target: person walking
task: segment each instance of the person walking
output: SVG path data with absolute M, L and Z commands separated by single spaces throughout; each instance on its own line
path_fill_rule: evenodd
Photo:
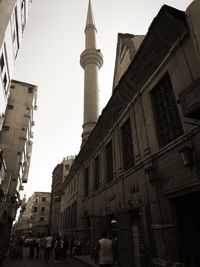
M 58 236 L 55 243 L 54 248 L 55 263 L 60 263 L 60 259 L 62 255 L 63 243 L 63 242 L 59 236 Z
M 102 233 L 102 237 L 98 242 L 97 247 L 96 247 L 99 252 L 99 266 L 106 267 L 111 267 L 113 263 L 113 257 L 112 244 L 112 240 L 110 240 L 107 236 L 106 232 L 104 230 Z
M 39 257 L 40 259 L 44 259 L 45 258 L 45 254 L 46 240 L 45 235 L 43 234 L 40 239 L 39 246 Z
M 39 247 L 41 236 L 38 234 L 37 238 L 35 240 L 35 244 L 36 254 L 36 258 L 39 259 L 40 245 Z
M 35 238 L 33 238 L 30 243 L 29 256 L 30 259 L 33 259 L 35 255 Z
M 64 236 L 63 240 L 62 238 L 63 242 L 62 255 L 63 260 L 64 259 L 68 258 L 67 257 L 67 253 L 69 245 L 69 243 L 67 237 L 68 236 Z
M 49 232 L 46 238 L 46 242 L 45 253 L 45 261 L 48 262 L 49 260 L 50 253 L 52 248 L 52 244 L 53 238 L 50 234 Z

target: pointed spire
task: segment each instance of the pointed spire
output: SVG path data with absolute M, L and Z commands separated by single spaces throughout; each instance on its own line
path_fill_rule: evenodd
M 96 26 L 95 25 L 93 14 L 91 2 L 91 0 L 89 0 L 88 9 L 87 17 L 86 24 L 86 28 L 90 25 L 91 26 L 92 25 Z

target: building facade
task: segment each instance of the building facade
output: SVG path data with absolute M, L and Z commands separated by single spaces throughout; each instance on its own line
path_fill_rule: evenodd
M 32 1 L 30 0 L 1 0 L 0 3 L 0 132 L 1 132 L 5 117 L 5 114 L 10 93 L 10 88 L 15 66 L 15 64 L 18 53 L 24 33 L 28 18 L 30 5 Z M 7 163 L 4 154 L 4 150 L 0 145 L 0 189 L 1 193 L 0 202 L 0 232 L 3 231 L 7 237 L 9 236 L 10 229 L 15 213 L 16 205 L 15 198 L 13 198 L 12 208 L 10 208 L 10 204 L 6 204 L 6 196 L 8 196 L 8 188 L 11 181 L 11 176 L 8 175 L 10 166 L 10 162 Z M 8 244 L 8 239 L 3 236 L 0 239 L 0 248 L 5 247 L 6 241 Z M 27 149 L 31 150 L 31 143 L 27 144 Z M 10 213 L 12 219 L 8 222 L 8 213 Z M 5 232 L 3 229 L 7 224 L 8 228 Z M 14 184 L 17 181 L 12 181 L 14 186 Z M 28 170 L 28 165 L 25 169 Z M 27 175 L 24 171 L 24 175 L 27 176 Z M 5 149 L 5 143 L 4 146 Z
M 15 231 L 22 234 L 36 234 L 40 233 L 47 234 L 49 230 L 49 225 L 50 205 L 51 193 L 49 192 L 34 192 L 32 196 L 28 199 L 27 203 L 26 203 L 22 213 L 20 215 L 17 223 L 15 226 Z
M 118 236 L 118 260 L 119 266 L 135 266 L 139 267 L 148 266 L 198 266 L 199 262 L 200 235 L 199 226 L 200 218 L 197 211 L 199 207 L 200 193 L 200 130 L 199 126 L 200 102 L 199 88 L 200 72 L 200 31 L 200 20 L 198 15 L 200 11 L 200 2 L 196 0 L 192 2 L 185 12 L 166 5 L 162 7 L 150 26 L 147 34 L 121 76 L 121 66 L 115 66 L 115 77 L 121 77 L 114 80 L 113 94 L 98 120 L 97 124 L 77 156 L 62 187 L 63 193 L 61 202 L 70 201 L 71 205 L 64 215 L 65 220 L 61 223 L 61 229 L 67 228 L 68 233 L 72 232 L 75 237 L 90 241 L 92 248 L 96 243 L 102 230 L 106 230 L 112 236 Z M 117 52 L 116 65 L 121 54 Z
M 0 229 L 2 238 L 0 239 L 3 243 L 6 239 L 9 240 L 9 234 L 11 230 L 13 220 L 15 219 L 17 209 L 21 203 L 19 191 L 23 189 L 23 183 L 27 182 L 31 157 L 33 134 L 33 126 L 34 124 L 33 115 L 36 104 L 36 100 L 37 86 L 17 81 L 12 81 L 11 87 L 10 91 L 2 129 L 0 133 L 0 146 L 2 150 L 4 159 L 6 163 L 6 174 L 1 182 L 0 186 L 3 193 L 3 196 L 1 200 L 1 227 Z
M 64 158 L 62 162 L 56 166 L 52 174 L 52 184 L 51 199 L 50 220 L 50 226 L 51 234 L 54 236 L 61 232 L 64 233 L 64 228 L 62 232 L 60 226 L 62 222 L 62 217 L 60 216 L 66 208 L 66 202 L 62 203 L 61 201 L 61 197 L 63 193 L 62 190 L 62 185 L 66 178 L 75 159 L 75 156 L 69 156 Z
M 32 0 L 1 0 L 0 3 L 0 131 L 1 131 L 3 124 L 8 99 L 9 95 L 11 82 L 15 66 L 15 63 L 21 43 L 28 18 L 29 10 Z M 6 163 L 3 152 L 2 148 L 0 146 L 0 190 L 2 190 L 1 186 L 3 181 L 5 179 Z M 3 210 L 4 203 L 0 202 L 0 219 L 2 214 Z
M 21 43 L 25 28 L 27 23 L 29 12 L 30 5 L 32 1 L 30 0 L 1 0 L 0 3 L 0 78 L 1 76 L 0 83 L 0 126 L 1 126 L 5 112 L 7 101 L 9 95 L 9 91 L 10 85 L 12 79 L 15 66 L 15 63 Z

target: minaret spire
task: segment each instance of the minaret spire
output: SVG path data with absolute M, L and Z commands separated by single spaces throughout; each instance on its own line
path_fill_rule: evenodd
M 80 63 L 83 68 L 85 73 L 84 86 L 84 114 L 82 138 L 82 145 L 83 145 L 92 131 L 95 126 L 99 116 L 99 97 L 98 76 L 98 72 L 101 67 L 103 63 L 103 57 L 99 49 L 96 49 L 96 35 L 97 31 L 95 26 L 93 14 L 92 9 L 91 0 L 89 0 L 87 16 L 86 24 L 85 29 L 85 49 L 81 55 L 80 59 Z
M 88 9 L 87 18 L 86 23 L 86 27 L 89 25 L 95 25 L 94 20 L 92 8 L 91 4 L 91 0 L 89 0 Z

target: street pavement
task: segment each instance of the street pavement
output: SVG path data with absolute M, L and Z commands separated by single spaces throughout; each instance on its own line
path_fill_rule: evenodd
M 64 260 L 61 260 L 60 263 L 55 263 L 53 259 L 54 258 L 50 258 L 49 262 L 47 263 L 42 260 L 34 258 L 35 259 L 29 259 L 28 256 L 28 252 L 26 248 L 24 251 L 24 255 L 23 259 L 14 260 L 10 259 L 6 259 L 2 267 L 48 267 L 87 267 L 88 265 L 81 262 L 77 260 L 70 257 Z

